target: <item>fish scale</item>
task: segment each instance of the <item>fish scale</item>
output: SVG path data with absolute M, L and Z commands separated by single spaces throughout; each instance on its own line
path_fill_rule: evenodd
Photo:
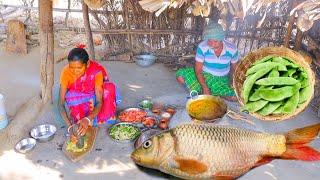
M 233 176 L 241 174 L 250 168 L 260 159 L 262 154 L 268 154 L 268 147 L 270 138 L 268 134 L 259 133 L 248 131 L 240 130 L 236 128 L 228 128 L 221 126 L 215 126 L 199 124 L 195 126 L 187 124 L 173 129 L 171 132 L 172 136 L 177 140 L 177 147 L 175 148 L 175 152 L 172 156 L 190 159 L 199 159 L 199 157 L 205 157 L 209 170 L 203 174 L 194 175 L 194 178 L 211 175 L 207 173 L 219 174 L 220 173 Z M 184 172 L 176 171 L 183 177 Z M 189 133 L 192 131 L 196 131 L 198 133 Z M 277 141 L 277 138 L 273 139 Z M 231 171 L 228 169 L 234 169 Z
M 292 130 L 283 134 L 270 134 L 225 126 L 192 123 L 181 125 L 152 137 L 148 140 L 140 147 L 134 150 L 131 156 L 134 162 L 145 167 L 156 169 L 168 174 L 185 179 L 202 179 L 225 178 L 234 179 L 244 174 L 253 168 L 269 162 L 274 159 L 286 159 L 308 161 L 320 161 L 320 152 L 307 145 L 318 136 L 320 129 L 320 123 Z

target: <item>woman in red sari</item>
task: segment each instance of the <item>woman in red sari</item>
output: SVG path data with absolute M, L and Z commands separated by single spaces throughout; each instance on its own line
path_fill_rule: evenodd
M 89 59 L 88 53 L 86 51 L 82 46 L 71 50 L 68 56 L 68 60 L 69 64 L 65 66 L 61 73 L 60 82 L 60 88 L 59 109 L 60 113 L 68 128 L 73 124 L 78 123 L 79 127 L 78 131 L 79 135 L 85 135 L 88 126 L 96 126 L 114 118 L 116 111 L 116 104 L 117 100 L 116 88 L 114 84 L 110 82 L 106 71 L 103 66 L 96 62 Z

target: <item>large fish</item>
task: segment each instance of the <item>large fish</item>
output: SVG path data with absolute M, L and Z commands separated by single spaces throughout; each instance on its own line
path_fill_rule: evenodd
M 316 161 L 320 160 L 320 153 L 306 145 L 316 137 L 320 129 L 320 124 L 315 125 L 291 131 L 286 134 L 270 134 L 257 132 L 224 126 L 218 126 L 206 124 L 198 124 L 194 123 L 181 125 L 153 137 L 146 141 L 138 148 L 131 155 L 132 160 L 139 165 L 159 170 L 177 177 L 185 179 L 199 179 L 228 178 L 232 179 L 240 176 L 257 166 L 267 163 L 274 159 L 290 159 L 308 161 Z

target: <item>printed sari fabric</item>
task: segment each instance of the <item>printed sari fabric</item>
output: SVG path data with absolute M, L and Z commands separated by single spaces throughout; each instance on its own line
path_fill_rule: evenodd
M 94 120 L 94 125 L 101 124 L 105 123 L 108 120 L 114 117 L 116 112 L 116 106 L 117 106 L 116 102 L 119 102 L 119 95 L 116 91 L 115 83 L 109 82 L 107 73 L 103 67 L 99 64 L 93 61 L 89 61 L 90 63 L 84 75 L 83 75 L 68 86 L 68 90 L 65 97 L 67 106 L 68 106 L 73 123 L 76 123 L 83 118 L 87 116 L 92 112 L 95 105 L 96 105 L 95 86 L 95 82 L 96 76 L 102 73 L 104 81 L 102 87 L 103 85 L 103 97 L 101 110 L 97 116 Z M 116 100 L 118 96 L 118 101 Z

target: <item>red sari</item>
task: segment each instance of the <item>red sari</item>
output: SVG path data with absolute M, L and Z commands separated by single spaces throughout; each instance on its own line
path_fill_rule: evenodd
M 88 116 L 93 111 L 93 107 L 96 105 L 95 84 L 95 78 L 98 73 L 102 73 L 103 77 L 104 77 L 103 88 L 102 106 L 100 111 L 97 116 L 94 120 L 94 125 L 100 124 L 104 123 L 115 115 L 116 111 L 116 88 L 114 84 L 108 81 L 108 76 L 103 66 L 94 61 L 89 60 L 90 63 L 84 74 L 75 81 L 75 82 L 68 86 L 68 90 L 65 97 L 66 103 L 70 111 L 70 115 L 73 119 L 73 123 L 76 123 L 83 118 Z

